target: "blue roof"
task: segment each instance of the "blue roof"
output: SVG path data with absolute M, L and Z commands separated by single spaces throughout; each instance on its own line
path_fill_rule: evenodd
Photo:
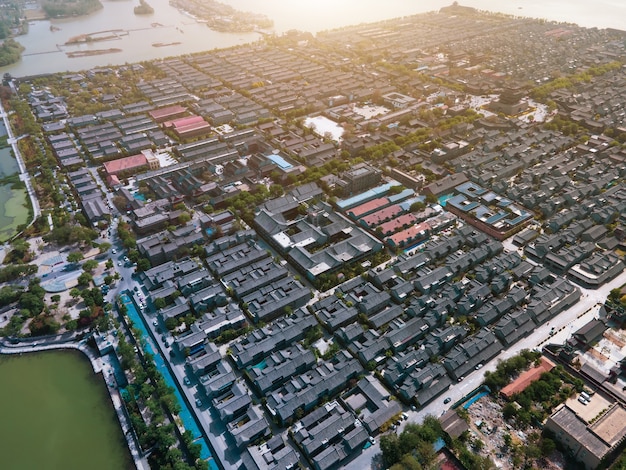
M 287 161 L 281 156 L 277 154 L 272 154 L 267 157 L 267 158 L 277 165 L 282 169 L 285 170 L 293 167 L 293 165 Z
M 500 212 L 488 218 L 485 222 L 488 224 L 492 225 L 499 221 L 508 217 L 508 213 L 504 212 Z
M 391 181 L 391 182 L 371 189 L 362 193 L 356 195 L 350 198 L 342 200 L 338 200 L 336 204 L 341 209 L 345 210 L 381 196 L 385 194 L 393 186 L 397 186 L 400 184 L 395 181 Z
M 425 197 L 423 196 L 419 196 L 412 198 L 405 201 L 399 204 L 402 210 L 407 211 L 410 209 L 411 205 L 417 202 L 425 203 Z
M 462 184 L 455 187 L 456 191 L 471 197 L 478 197 L 486 193 L 488 190 L 470 181 Z
M 414 191 L 411 189 L 406 189 L 401 192 L 397 194 L 388 196 L 389 201 L 392 203 L 396 203 L 414 195 Z

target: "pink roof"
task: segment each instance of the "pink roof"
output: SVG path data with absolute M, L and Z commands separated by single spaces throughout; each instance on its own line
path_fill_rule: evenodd
M 385 197 L 383 198 L 379 198 L 372 200 L 360 205 L 353 208 L 348 211 L 349 214 L 356 218 L 360 218 L 362 216 L 385 206 L 389 204 L 389 199 Z
M 110 175 L 116 174 L 121 172 L 131 170 L 143 166 L 147 165 L 147 159 L 145 155 L 141 154 L 131 156 L 103 163 L 104 165 L 105 171 Z
M 395 205 L 389 206 L 368 215 L 360 219 L 368 225 L 366 226 L 372 226 L 377 225 L 386 220 L 399 214 L 402 210 L 401 206 L 397 204 Z
M 201 116 L 189 116 L 171 121 L 172 125 L 177 129 L 201 123 L 207 124 Z
M 417 238 L 422 232 L 425 236 L 431 228 L 429 224 L 423 221 L 422 223 L 415 225 L 397 233 L 387 238 L 387 240 L 391 241 L 395 246 L 399 246 L 403 242 L 409 241 Z
M 115 175 L 108 175 L 107 178 L 107 182 L 109 185 L 110 186 L 115 186 L 121 184 L 118 177 Z
M 410 214 L 405 214 L 390 221 L 380 225 L 380 230 L 381 228 L 383 234 L 392 233 L 400 229 L 406 225 L 410 225 L 415 223 L 416 219 L 414 215 L 409 213 Z
M 191 131 L 205 128 L 208 129 L 211 127 L 209 123 L 202 121 L 203 122 L 199 122 L 190 124 L 183 126 L 177 126 L 175 130 L 175 132 L 180 133 L 190 132 Z

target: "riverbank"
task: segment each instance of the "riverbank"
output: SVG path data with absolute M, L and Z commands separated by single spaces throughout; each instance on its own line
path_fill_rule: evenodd
M 20 36 L 17 41 L 25 47 L 21 60 L 13 64 L 0 68 L 0 74 L 8 72 L 15 77 L 20 77 L 59 72 L 84 70 L 110 65 L 120 65 L 160 59 L 176 54 L 192 54 L 216 48 L 226 48 L 256 41 L 260 36 L 256 33 L 222 33 L 209 29 L 205 23 L 199 22 L 181 12 L 169 4 L 167 0 L 148 0 L 155 11 L 150 15 L 135 15 L 133 11 L 138 2 L 111 1 L 103 3 L 104 8 L 89 15 L 76 18 L 52 19 L 31 22 L 28 34 Z M 66 42 L 72 38 L 94 32 L 121 29 L 129 34 L 119 35 L 112 46 L 121 50 L 121 52 L 104 55 L 84 55 L 69 57 L 64 53 L 93 48 L 104 49 L 109 46 L 100 47 L 84 43 L 65 46 Z M 176 43 L 176 48 L 151 47 L 152 43 Z

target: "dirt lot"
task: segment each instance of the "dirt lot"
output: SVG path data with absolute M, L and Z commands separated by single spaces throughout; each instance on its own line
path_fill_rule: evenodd
M 530 428 L 521 432 L 502 418 L 502 403 L 488 395 L 481 398 L 468 408 L 470 423 L 470 428 L 473 436 L 482 440 L 484 444 L 480 454 L 491 458 L 498 468 L 505 470 L 515 470 L 520 467 L 515 466 L 509 449 L 505 444 L 505 435 L 509 433 L 513 444 L 527 445 L 527 435 L 541 430 Z M 558 452 L 553 452 L 549 459 L 542 459 L 541 468 L 552 470 L 563 470 L 565 465 L 563 456 Z

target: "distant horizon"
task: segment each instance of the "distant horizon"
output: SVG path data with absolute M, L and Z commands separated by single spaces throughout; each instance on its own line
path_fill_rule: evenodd
M 259 39 L 259 33 L 222 33 L 212 30 L 171 6 L 167 0 L 151 0 L 150 4 L 156 12 L 148 17 L 133 15 L 131 3 L 123 2 L 103 2 L 104 8 L 90 15 L 33 22 L 27 34 L 15 38 L 26 48 L 19 62 L 0 68 L 1 73 L 8 72 L 17 77 L 46 73 L 73 72 L 104 66 L 116 66 L 196 53 L 251 43 Z M 279 34 L 293 29 L 314 34 L 323 31 L 416 15 L 439 10 L 452 4 L 452 0 L 422 0 L 410 2 L 403 0 L 387 0 L 381 12 L 380 0 L 268 0 L 261 2 L 254 0 L 219 0 L 238 10 L 264 14 L 275 23 L 273 30 Z M 591 7 L 585 0 L 518 0 L 514 2 L 503 2 L 495 0 L 462 0 L 457 3 L 482 11 L 577 24 L 582 27 L 612 28 L 626 30 L 626 3 L 619 0 L 600 0 Z M 66 56 L 64 47 L 60 46 L 71 37 L 82 34 L 116 28 L 124 29 L 133 33 L 120 38 L 115 45 L 123 51 L 116 54 L 70 58 Z M 151 45 L 161 42 L 175 45 L 157 48 Z M 167 27 L 156 29 L 150 25 L 161 23 Z
M 274 29 L 278 32 L 294 29 L 314 33 L 364 23 L 369 23 L 438 10 L 443 7 L 452 5 L 455 0 L 420 0 L 416 2 L 408 2 L 404 0 L 386 0 L 381 13 L 381 3 L 377 0 L 343 0 L 339 2 L 332 0 L 266 0 L 262 3 L 255 0 L 220 0 L 239 10 L 265 14 L 276 23 Z M 560 22 L 574 23 L 582 27 L 612 28 L 626 31 L 626 3 L 619 0 L 598 0 L 592 3 L 585 0 L 522 0 L 503 2 L 499 0 L 457 0 L 459 5 L 472 7 L 478 10 Z

